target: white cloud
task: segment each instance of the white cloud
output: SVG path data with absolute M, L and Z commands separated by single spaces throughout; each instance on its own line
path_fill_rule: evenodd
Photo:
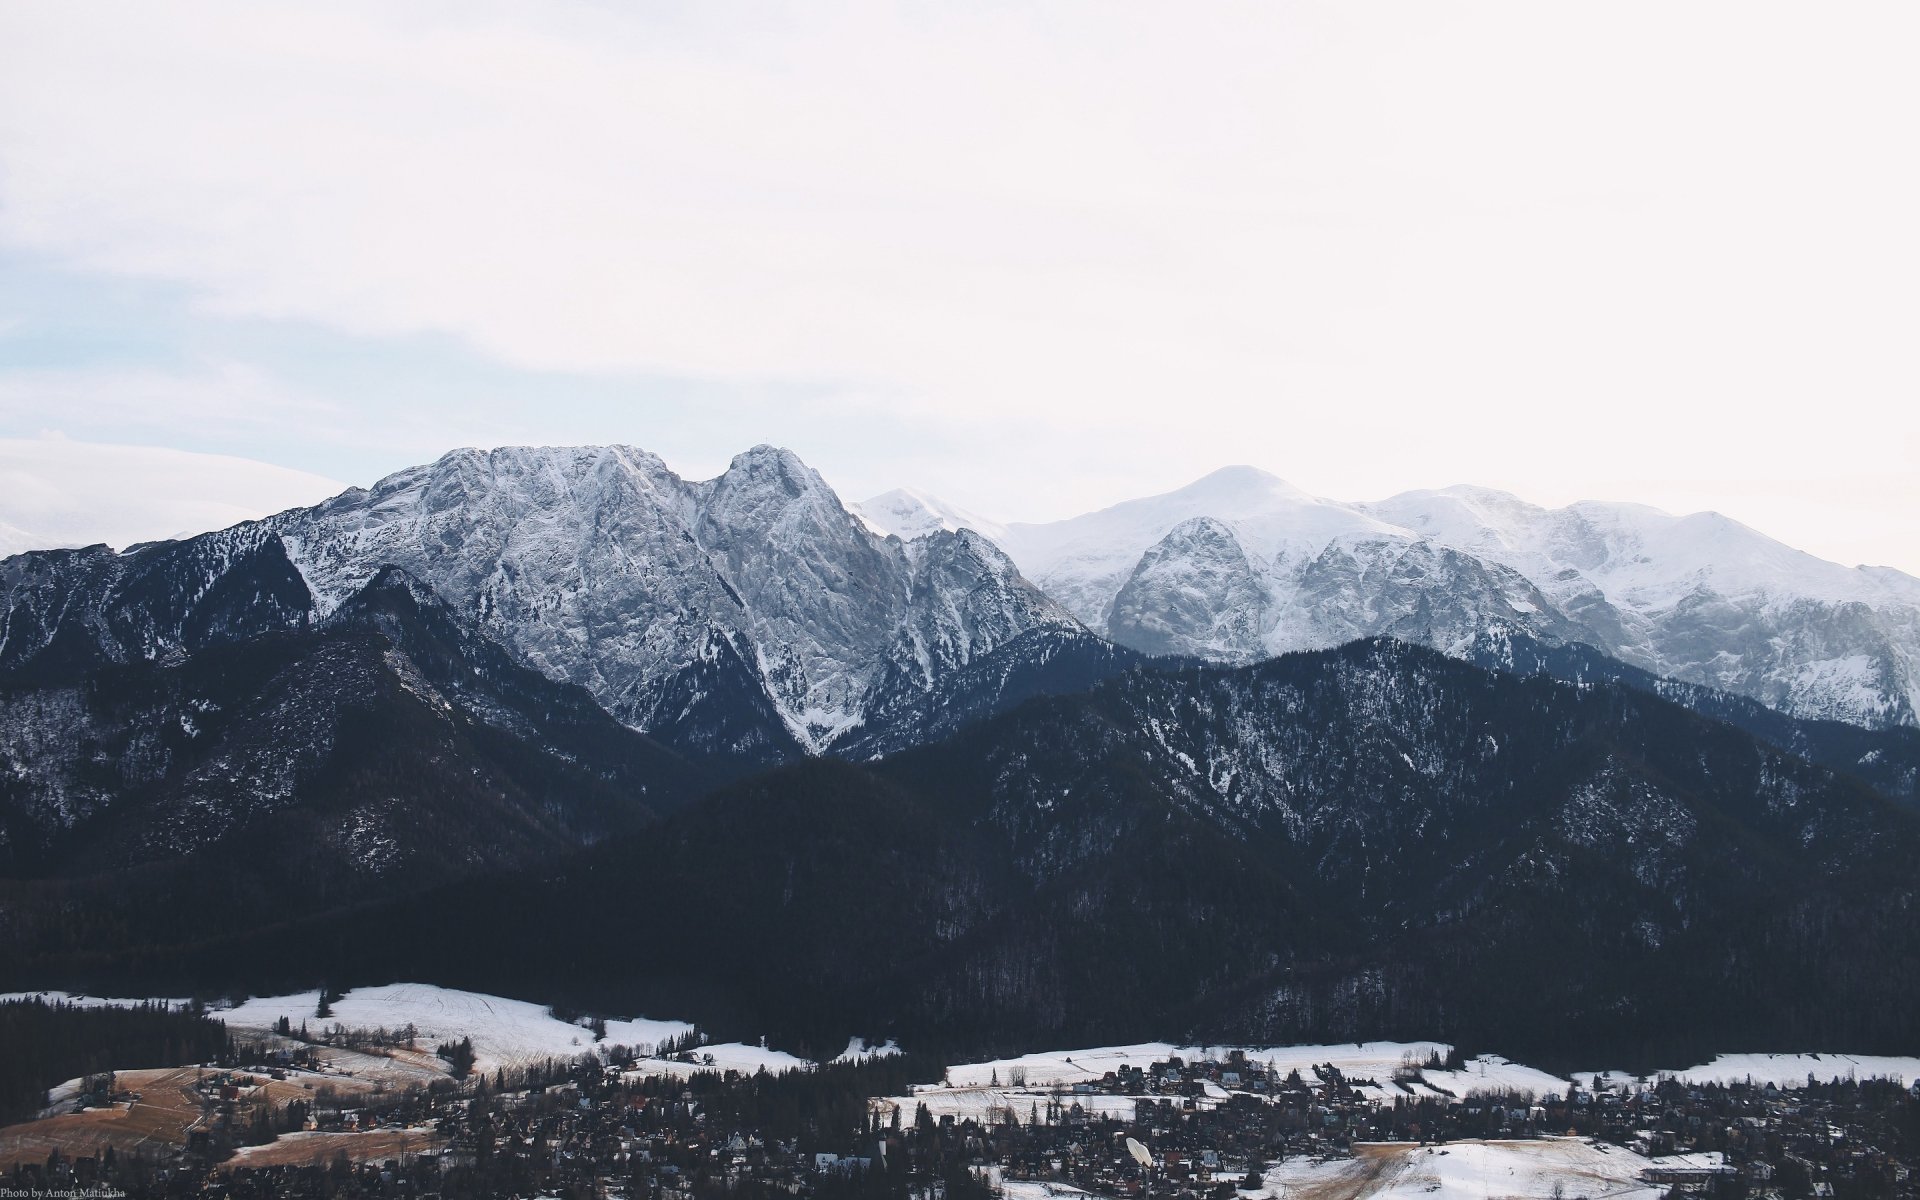
M 0 372 L 0 410 L 15 424 L 78 434 L 82 439 L 152 433 L 196 438 L 239 438 L 294 426 L 309 438 L 339 424 L 340 409 L 318 397 L 308 395 L 248 364 L 234 361 L 210 361 L 177 371 L 144 367 L 36 368 Z
M 1322 493 L 1357 496 L 1470 479 L 1550 499 L 1629 494 L 1646 481 L 1840 480 L 1836 503 L 1861 512 L 1885 499 L 1850 480 L 1913 478 L 1920 315 L 1920 160 L 1902 150 L 1920 138 L 1919 10 L 1908 4 L 1628 3 L 725 6 L 256 4 L 193 0 L 174 5 L 11 5 L 0 18 L 0 243 L 93 270 L 182 281 L 219 313 L 306 320 L 365 334 L 451 333 L 499 361 L 537 369 L 837 382 L 850 403 L 889 406 L 965 445 L 1017 429 L 993 457 L 937 457 L 913 481 L 1006 516 L 1049 516 L 1178 482 L 1227 460 L 1254 460 Z
M 119 548 L 142 541 L 206 532 L 289 508 L 315 503 L 342 490 L 344 485 L 322 477 L 241 458 L 143 446 L 90 443 L 54 436 L 35 439 L 0 439 L 0 555 L 35 549 L 106 542 Z

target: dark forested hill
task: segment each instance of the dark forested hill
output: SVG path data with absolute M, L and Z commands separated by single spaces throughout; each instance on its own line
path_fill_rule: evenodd
M 639 826 L 705 792 L 716 777 L 608 717 L 584 690 L 540 676 L 461 624 L 430 593 L 399 571 L 389 569 L 320 623 L 125 664 L 95 664 L 70 676 L 0 680 L 0 867 L 2 957 L 54 949 L 99 957 L 391 895 L 536 861 Z
M 1920 805 L 1920 729 L 1910 726 L 1870 729 L 1843 721 L 1799 719 L 1748 697 L 1667 678 L 1620 661 L 1581 643 L 1548 643 L 1511 629 L 1496 629 L 1472 644 L 1465 657 L 1483 667 L 1525 675 L 1543 675 L 1573 683 L 1616 683 L 1657 695 L 1711 718 L 1732 724 L 1761 739 L 1833 770 L 1854 775 L 1889 797 Z
M 740 782 L 645 829 L 540 865 L 322 919 L 269 920 L 212 937 L 182 914 L 178 940 L 107 958 L 45 952 L 20 969 L 42 984 L 94 980 L 155 989 L 415 978 L 620 1010 L 689 1014 L 821 1050 L 855 1032 L 968 1048 L 1175 1036 L 1274 1041 L 1436 1036 L 1544 1060 L 1636 1061 L 1736 1047 L 1920 1049 L 1920 1017 L 1905 999 L 1920 982 L 1919 816 L 1861 783 L 1644 691 L 1495 673 L 1393 641 L 1370 641 L 1240 668 L 1130 669 L 1081 694 L 1037 698 L 935 743 L 865 767 L 817 760 Z

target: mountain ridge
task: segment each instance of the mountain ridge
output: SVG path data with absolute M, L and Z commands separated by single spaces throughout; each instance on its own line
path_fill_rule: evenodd
M 1646 505 L 1587 501 L 1549 510 L 1496 490 L 1468 485 L 1401 493 L 1382 501 L 1349 503 L 1315 497 L 1257 468 L 1232 466 L 1177 489 L 1053 523 L 1007 525 L 1001 543 L 1026 575 L 1094 630 L 1139 649 L 1191 653 L 1222 661 L 1243 661 L 1379 633 L 1410 637 L 1458 654 L 1493 624 L 1519 628 L 1533 636 L 1588 644 L 1637 667 L 1684 681 L 1749 696 L 1798 716 L 1880 726 L 1920 724 L 1920 580 L 1888 567 L 1844 567 L 1787 546 L 1717 513 L 1671 515 Z M 1204 544 L 1194 541 L 1194 521 L 1213 522 Z
M 933 531 L 910 545 L 868 531 L 813 470 L 789 452 L 765 445 L 742 453 L 714 480 L 684 481 L 654 455 L 627 447 L 464 449 L 327 501 L 182 542 L 149 544 L 118 555 L 105 548 L 21 555 L 0 565 L 0 671 L 64 671 L 193 649 L 203 636 L 235 635 L 318 622 L 386 566 L 402 567 L 539 671 L 584 686 L 626 723 L 726 753 L 752 752 L 762 763 L 824 749 L 888 689 L 924 687 L 1032 627 L 1075 628 L 1078 624 L 1019 576 L 999 548 L 969 532 Z M 227 583 L 236 563 L 251 570 L 235 614 L 187 625 Z M 687 714 L 719 710 L 732 732 L 718 735 Z
M 1878 727 L 1916 726 L 1920 640 L 1920 582 L 1889 570 L 1853 571 L 1817 561 L 1716 516 L 1673 518 L 1641 506 L 1583 504 L 1549 511 L 1486 488 L 1455 487 L 1356 506 L 1312 496 L 1254 467 L 1223 468 L 1182 489 L 1046 526 L 999 526 L 906 489 L 850 506 L 792 452 L 763 444 L 737 455 L 718 477 L 690 482 L 634 446 L 461 449 L 321 503 L 179 542 L 33 553 L 0 561 L 0 675 L 51 679 L 106 663 L 149 660 L 320 620 L 388 565 L 403 568 L 528 666 L 587 689 L 610 714 L 684 752 L 750 769 L 847 747 L 859 756 L 907 744 L 881 727 L 889 713 L 927 729 L 952 727 L 953 700 L 943 690 L 978 660 L 1038 629 L 1070 638 L 1083 627 L 1140 653 L 1238 663 L 1385 634 L 1466 657 L 1507 631 L 1554 646 L 1588 645 L 1638 670 L 1762 702 L 1792 716 Z

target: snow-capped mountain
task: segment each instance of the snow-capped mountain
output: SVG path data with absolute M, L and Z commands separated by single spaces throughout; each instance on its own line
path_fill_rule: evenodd
M 995 544 L 971 531 L 932 530 L 909 541 L 877 534 L 852 515 L 820 477 L 789 451 L 761 446 L 740 455 L 714 480 L 683 481 L 653 454 L 627 447 L 465 449 L 325 502 L 184 542 L 119 556 L 106 548 L 11 559 L 0 570 L 6 616 L 0 630 L 0 668 L 76 653 L 109 661 L 153 659 L 231 626 L 240 635 L 324 618 L 389 564 L 419 578 L 476 627 L 552 678 L 580 684 L 619 719 L 678 744 L 763 762 L 827 746 L 885 694 L 931 687 L 942 676 L 1031 628 L 1078 624 L 1025 580 Z M 244 613 L 195 614 L 223 597 Z M 251 571 L 237 588 L 236 563 Z
M 997 541 L 1004 540 L 1006 531 L 1003 526 L 916 489 L 898 488 L 849 507 L 871 530 L 883 536 L 895 536 L 909 541 L 939 530 L 953 531 L 971 529 Z
M 1377 503 L 1344 503 L 1313 496 L 1257 469 L 1233 466 L 1180 489 L 1059 522 L 1009 525 L 993 535 L 1031 580 L 1093 629 L 1137 650 L 1239 661 L 1384 633 L 1462 654 L 1501 629 L 1590 645 L 1655 673 L 1756 698 L 1793 714 L 1875 726 L 1915 724 L 1920 702 L 1920 580 L 1889 568 L 1843 567 L 1797 551 L 1716 513 L 1675 516 L 1642 505 L 1588 502 L 1550 511 L 1494 490 L 1464 487 L 1405 493 Z M 923 498 L 925 514 L 949 512 L 935 500 Z
M 907 743 L 879 725 L 896 713 L 949 727 L 970 711 L 944 683 L 1035 629 L 1075 637 L 1086 627 L 1139 652 L 1237 662 L 1384 634 L 1486 662 L 1505 636 L 1585 644 L 1653 673 L 1753 698 L 1792 714 L 1871 726 L 1914 725 L 1920 702 L 1920 580 L 1886 568 L 1840 568 L 1711 513 L 1677 518 L 1639 505 L 1586 503 L 1550 511 L 1486 489 L 1455 488 L 1354 505 L 1312 496 L 1252 467 L 1225 468 L 1184 488 L 1060 522 L 1001 526 L 904 488 L 850 508 L 793 453 L 765 446 L 740 454 L 718 478 L 684 481 L 654 455 L 630 447 L 465 449 L 324 502 L 205 536 L 117 553 L 105 547 L 29 553 L 0 561 L 0 671 L 17 678 L 144 660 L 322 620 L 389 564 L 426 584 L 473 627 L 550 677 L 583 686 L 618 719 L 682 751 L 754 765 L 858 743 L 862 754 Z M 1047 637 L 1020 641 L 1034 663 L 1057 651 Z M 1006 662 L 982 676 L 1028 669 Z

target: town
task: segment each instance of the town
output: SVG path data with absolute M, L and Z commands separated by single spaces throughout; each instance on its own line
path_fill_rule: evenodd
M 931 1200 L 1075 1194 L 1208 1200 L 1359 1195 L 1387 1169 L 1406 1169 L 1415 1150 L 1466 1170 L 1470 1149 L 1536 1164 L 1557 1195 L 1703 1195 L 1713 1200 L 1914 1197 L 1920 1149 L 1920 1085 L 1888 1079 L 1686 1082 L 1670 1077 L 1577 1076 L 1554 1090 L 1453 1086 L 1473 1074 L 1457 1052 L 1410 1053 L 1370 1075 L 1326 1061 L 1299 1068 L 1236 1049 L 1115 1062 L 1113 1054 L 1064 1058 L 1078 1080 L 1030 1079 L 1028 1065 L 951 1068 L 925 1054 L 877 1053 L 781 1073 L 720 1068 L 697 1032 L 655 1046 L 608 1046 L 583 1027 L 586 1049 L 576 1056 L 485 1071 L 469 1038 L 425 1045 L 415 1029 L 305 1028 L 285 1022 L 256 1040 L 234 1040 L 223 1060 L 165 1072 L 106 1073 L 79 1080 L 62 1114 L 0 1130 L 0 1184 L 20 1194 L 64 1188 L 142 1196 L 316 1197 L 547 1196 L 680 1200 L 913 1197 Z M 176 1130 L 125 1144 L 111 1126 L 163 1098 L 180 1114 Z M 101 1119 L 39 1155 L 41 1128 L 103 1115 Z

